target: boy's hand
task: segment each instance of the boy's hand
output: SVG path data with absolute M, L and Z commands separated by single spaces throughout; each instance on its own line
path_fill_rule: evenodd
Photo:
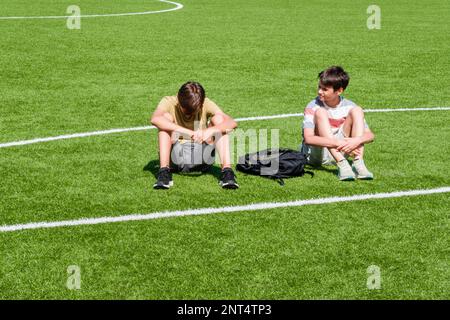
M 194 133 L 194 131 L 184 128 L 181 127 L 177 129 L 179 130 L 173 131 L 171 138 L 173 142 L 178 140 L 181 136 L 184 139 L 193 139 Z
M 210 128 L 202 130 L 200 129 L 194 132 L 193 139 L 194 141 L 198 143 L 209 142 L 214 134 L 215 132 L 213 128 Z
M 205 130 L 203 130 L 203 142 L 210 143 L 212 142 L 212 138 L 216 132 L 216 130 L 212 127 L 210 127 Z
M 362 140 L 360 137 L 356 137 L 352 138 L 346 138 L 344 139 L 344 143 L 337 148 L 337 150 L 343 152 L 347 154 L 349 154 L 357 148 L 361 146 L 363 141 Z
M 336 144 L 335 148 L 338 150 L 340 150 L 340 148 L 342 148 L 346 143 L 346 141 L 345 140 L 335 139 Z
M 203 130 L 200 129 L 196 131 L 193 133 L 192 139 L 194 140 L 194 142 L 198 143 L 202 143 L 203 141 Z
M 362 155 L 362 149 L 363 148 L 359 147 L 355 149 L 354 149 L 351 154 L 351 156 L 356 157 L 361 157 Z

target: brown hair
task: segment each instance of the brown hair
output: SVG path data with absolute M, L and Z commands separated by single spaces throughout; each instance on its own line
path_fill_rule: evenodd
M 197 82 L 187 82 L 182 85 L 178 92 L 178 100 L 184 112 L 189 115 L 194 113 L 201 109 L 203 105 L 205 98 L 205 91 L 201 84 Z
M 343 68 L 339 66 L 332 66 L 323 71 L 319 73 L 319 80 L 321 85 L 326 86 L 332 86 L 334 90 L 338 90 L 338 89 L 342 88 L 345 90 L 348 85 L 350 79 L 349 75 L 345 72 Z

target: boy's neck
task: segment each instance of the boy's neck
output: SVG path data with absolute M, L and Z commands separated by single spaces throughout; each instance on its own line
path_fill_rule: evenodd
M 326 106 L 333 108 L 338 106 L 341 101 L 341 97 L 339 96 L 334 100 L 329 102 L 325 102 Z

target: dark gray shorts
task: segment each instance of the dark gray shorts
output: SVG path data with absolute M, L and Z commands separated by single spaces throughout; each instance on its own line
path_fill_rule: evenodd
M 175 171 L 184 172 L 202 171 L 202 172 L 206 171 L 214 164 L 215 160 L 215 146 L 205 143 L 201 144 L 192 142 L 180 142 L 178 141 L 172 145 L 171 156 L 171 166 Z

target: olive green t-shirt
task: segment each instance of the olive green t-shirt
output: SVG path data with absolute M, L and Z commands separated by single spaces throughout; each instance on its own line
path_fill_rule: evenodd
M 206 129 L 209 121 L 212 116 L 221 111 L 221 110 L 214 102 L 207 98 L 205 98 L 202 109 L 195 113 L 189 116 L 186 115 L 182 112 L 181 107 L 178 101 L 177 96 L 167 96 L 162 99 L 157 108 L 160 108 L 171 115 L 175 119 L 175 123 L 178 125 L 191 130 Z

